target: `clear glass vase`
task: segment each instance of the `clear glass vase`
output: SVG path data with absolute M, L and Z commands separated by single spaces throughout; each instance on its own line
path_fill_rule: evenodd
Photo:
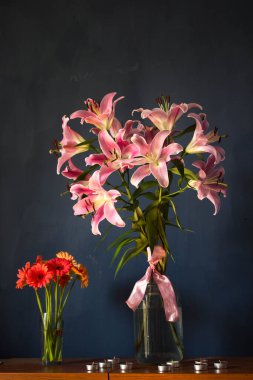
M 46 366 L 51 365 L 60 364 L 62 361 L 63 337 L 63 322 L 61 318 L 56 318 L 56 320 L 52 320 L 51 316 L 45 312 L 43 315 L 43 319 L 41 322 L 41 332 L 42 352 L 41 354 L 42 364 Z
M 151 281 L 147 286 L 145 296 L 134 314 L 135 345 L 136 357 L 137 361 L 141 363 L 152 363 L 157 364 L 172 360 L 179 361 L 183 359 L 183 338 L 182 315 L 182 310 L 180 302 L 177 296 L 177 301 L 179 312 L 179 320 L 176 322 L 168 322 L 165 317 L 165 313 L 163 305 L 163 301 L 158 287 L 155 282 Z

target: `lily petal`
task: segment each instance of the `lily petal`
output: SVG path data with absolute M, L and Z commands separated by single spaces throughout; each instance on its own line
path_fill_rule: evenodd
M 78 110 L 74 112 L 70 115 L 70 119 L 80 118 L 81 119 L 81 123 L 82 125 L 85 119 L 86 118 L 93 115 L 94 114 L 90 111 L 80 110 Z
M 152 163 L 150 164 L 150 168 L 151 172 L 155 178 L 156 178 L 160 185 L 161 186 L 164 188 L 168 187 L 169 184 L 168 171 L 166 163 L 166 161 L 161 159 L 156 163 Z
M 98 138 L 100 146 L 100 147 L 103 152 L 109 159 L 114 159 L 116 155 L 118 157 L 116 158 L 121 157 L 121 151 L 119 147 L 112 137 L 109 134 L 106 130 L 103 130 L 99 133 Z
M 77 179 L 79 175 L 83 173 L 83 171 L 76 167 L 73 163 L 71 159 L 68 162 L 68 166 L 60 173 L 65 177 L 71 179 Z
M 136 169 L 136 170 L 132 176 L 130 181 L 132 185 L 138 188 L 139 183 L 147 176 L 148 176 L 152 173 L 151 172 L 149 165 L 144 165 L 140 167 Z
M 101 166 L 107 159 L 107 157 L 102 153 L 98 154 L 92 154 L 85 158 L 86 165 L 93 165 L 97 164 Z
M 95 235 L 101 235 L 101 233 L 98 227 L 100 222 L 105 219 L 104 210 L 104 205 L 97 209 L 97 210 L 95 214 L 92 219 L 91 223 L 92 229 L 92 233 Z
M 96 191 L 101 191 L 102 189 L 101 183 L 100 180 L 100 173 L 98 169 L 97 171 L 95 171 L 92 175 L 89 180 L 89 187 L 90 189 L 95 191 L 98 192 Z
M 116 166 L 107 165 L 103 165 L 102 167 L 101 165 L 100 173 L 100 177 L 101 185 L 103 185 L 106 181 L 109 176 L 118 169 L 114 167 Z
M 89 199 L 89 197 L 79 200 L 73 207 L 75 217 L 77 215 L 84 215 L 88 214 L 93 211 L 93 204 Z
M 167 161 L 169 161 L 171 155 L 175 155 L 179 153 L 183 150 L 183 148 L 180 144 L 176 143 L 172 143 L 167 146 L 168 147 L 163 148 L 161 154 L 161 158 L 163 158 Z
M 145 156 L 149 151 L 149 144 L 147 144 L 146 140 L 141 136 L 136 134 L 135 133 L 131 139 L 132 142 L 137 146 L 139 150 L 141 155 Z
M 104 215 L 105 217 L 110 223 L 119 227 L 123 227 L 125 226 L 125 222 L 123 221 L 118 213 L 115 208 L 113 202 L 108 201 L 108 202 L 105 203 L 104 208 Z
M 100 112 L 103 114 L 110 114 L 112 110 L 112 101 L 113 99 L 116 94 L 116 92 L 113 92 L 106 94 L 102 99 L 100 103 Z
M 208 199 L 213 203 L 215 210 L 213 215 L 217 215 L 217 213 L 218 213 L 220 209 L 221 201 L 220 197 L 218 193 L 213 191 L 210 191 L 210 192 L 207 196 Z
M 164 144 L 165 139 L 167 138 L 171 131 L 165 130 L 157 133 L 153 139 L 150 145 L 150 151 L 151 151 L 153 156 L 157 158 L 159 158 L 161 154 L 162 149 Z

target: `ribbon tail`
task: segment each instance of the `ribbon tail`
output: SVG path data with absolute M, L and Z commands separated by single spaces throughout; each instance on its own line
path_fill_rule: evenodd
M 135 283 L 134 287 L 129 297 L 126 302 L 126 303 L 130 309 L 131 308 L 134 312 L 135 311 L 143 299 L 145 294 L 147 285 L 149 282 L 151 277 L 152 271 L 153 270 L 149 267 L 143 277 Z
M 163 300 L 166 318 L 167 321 L 172 322 L 176 322 L 179 318 L 179 313 L 174 290 L 172 285 L 169 279 L 165 275 L 161 275 L 160 273 L 155 270 L 153 274 L 153 277 L 158 286 L 159 289 Z

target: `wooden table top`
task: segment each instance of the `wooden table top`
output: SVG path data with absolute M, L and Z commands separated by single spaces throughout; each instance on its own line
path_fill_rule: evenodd
M 167 373 L 158 373 L 156 365 L 137 364 L 134 360 L 128 359 L 134 362 L 132 371 L 122 373 L 117 367 L 109 370 L 87 373 L 85 364 L 95 361 L 104 361 L 100 359 L 64 359 L 62 364 L 46 367 L 42 365 L 40 359 L 23 358 L 3 359 L 0 365 L 0 380 L 77 380 L 81 379 L 86 380 L 90 379 L 105 380 L 149 380 L 153 379 L 176 380 L 199 380 L 203 379 L 210 380 L 223 380 L 227 379 L 240 380 L 253 380 L 253 357 L 235 358 L 208 358 L 208 370 L 195 373 L 193 364 L 196 359 L 186 359 L 181 362 L 179 368 Z M 219 371 L 215 370 L 212 362 L 220 360 L 228 360 L 228 369 Z M 122 362 L 127 361 L 122 359 Z

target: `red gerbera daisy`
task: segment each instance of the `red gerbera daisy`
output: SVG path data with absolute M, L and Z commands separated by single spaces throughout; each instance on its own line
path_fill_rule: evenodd
M 50 260 L 47 263 L 48 270 L 52 273 L 53 278 L 55 279 L 64 275 L 69 274 L 69 272 L 72 266 L 72 263 L 69 261 L 63 258 L 54 258 Z
M 59 282 L 59 286 L 62 288 L 64 288 L 70 280 L 71 279 L 70 275 L 66 274 L 64 276 L 63 274 L 60 278 Z
M 35 289 L 42 288 L 40 287 L 45 287 L 49 283 L 52 278 L 52 273 L 50 272 L 45 264 L 39 262 L 35 264 L 28 270 L 27 275 L 27 284 Z
M 29 263 L 28 261 L 22 269 L 18 269 L 18 275 L 17 273 L 18 280 L 16 282 L 16 287 L 17 289 L 21 289 L 25 286 L 27 285 L 27 273 L 29 268 L 30 270 L 30 261 Z

